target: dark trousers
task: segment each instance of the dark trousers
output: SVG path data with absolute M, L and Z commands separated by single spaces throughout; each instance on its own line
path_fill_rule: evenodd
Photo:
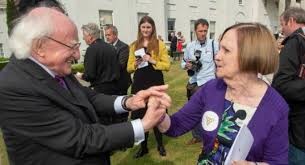
M 154 132 L 155 138 L 157 142 L 158 147 L 159 146 L 163 146 L 162 135 L 162 134 L 157 127 L 155 127 L 153 128 Z M 144 116 L 146 112 L 146 109 L 140 109 L 142 110 L 133 111 L 131 114 L 131 119 L 138 119 L 138 118 L 142 119 Z M 142 143 L 141 141 L 141 147 L 143 148 L 147 148 L 147 142 L 149 134 L 149 132 L 146 132 L 145 135 L 145 139 Z
M 192 84 L 188 83 L 186 87 L 187 95 L 188 100 L 190 100 L 192 95 L 201 87 L 196 84 L 198 83 L 194 83 Z M 195 138 L 199 140 L 201 140 L 201 138 L 203 131 L 201 124 L 201 122 L 199 122 L 194 128 L 192 131 L 192 135 L 194 139 Z

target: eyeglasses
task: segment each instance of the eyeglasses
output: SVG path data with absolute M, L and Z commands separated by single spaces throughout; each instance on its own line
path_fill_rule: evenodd
M 78 42 L 74 44 L 73 45 L 73 46 L 68 45 L 51 37 L 47 36 L 45 37 L 53 41 L 65 46 L 73 50 L 75 50 L 79 48 L 81 44 L 82 43 Z

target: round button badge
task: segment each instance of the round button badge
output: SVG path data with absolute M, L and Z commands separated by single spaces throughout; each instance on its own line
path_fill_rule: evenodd
M 203 115 L 202 122 L 202 126 L 204 130 L 209 131 L 213 131 L 217 128 L 219 120 L 219 118 L 217 114 L 215 112 L 211 111 L 206 111 Z

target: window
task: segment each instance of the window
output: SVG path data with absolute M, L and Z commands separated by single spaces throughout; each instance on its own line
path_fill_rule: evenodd
M 190 23 L 190 37 L 191 41 L 195 40 L 196 38 L 196 34 L 194 28 L 195 24 L 195 20 L 191 20 Z
M 100 10 L 99 13 L 99 20 L 101 31 L 101 35 L 100 35 L 103 40 L 104 38 L 104 27 L 108 25 L 113 25 L 112 11 L 106 10 Z
M 239 0 L 239 5 L 242 5 L 243 4 L 243 0 Z
M 170 36 L 171 31 L 172 32 L 175 32 L 175 18 L 168 18 L 168 36 Z M 169 39 L 170 37 L 167 38 Z
M 210 39 L 215 39 L 215 32 L 216 22 L 214 21 L 210 21 L 209 29 L 210 33 Z
M 4 44 L 0 43 L 0 56 L 4 56 L 3 45 Z
M 264 6 L 267 7 L 267 3 L 269 3 L 267 1 L 269 0 L 264 0 Z
M 142 13 L 140 12 L 136 15 L 138 15 L 138 25 L 142 17 L 149 15 L 148 13 Z

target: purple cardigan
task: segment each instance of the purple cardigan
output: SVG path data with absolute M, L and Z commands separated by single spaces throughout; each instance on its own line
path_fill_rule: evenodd
M 289 144 L 288 137 L 288 114 L 289 108 L 285 101 L 273 88 L 269 86 L 256 111 L 249 123 L 248 126 L 254 138 L 254 143 L 248 155 L 246 160 L 250 161 L 265 162 L 269 163 L 271 165 L 288 165 L 288 148 Z M 215 79 L 208 82 L 185 104 L 183 108 L 171 116 L 171 124 L 169 129 L 166 133 L 166 135 L 175 137 L 183 134 L 191 130 L 200 122 L 202 122 L 202 118 L 205 112 L 209 111 L 215 114 L 216 119 L 218 115 L 218 124 L 216 124 L 214 130 L 204 129 L 202 136 L 204 143 L 205 152 L 210 152 L 213 148 L 214 143 L 224 110 L 225 93 L 227 87 L 223 80 L 219 79 Z

